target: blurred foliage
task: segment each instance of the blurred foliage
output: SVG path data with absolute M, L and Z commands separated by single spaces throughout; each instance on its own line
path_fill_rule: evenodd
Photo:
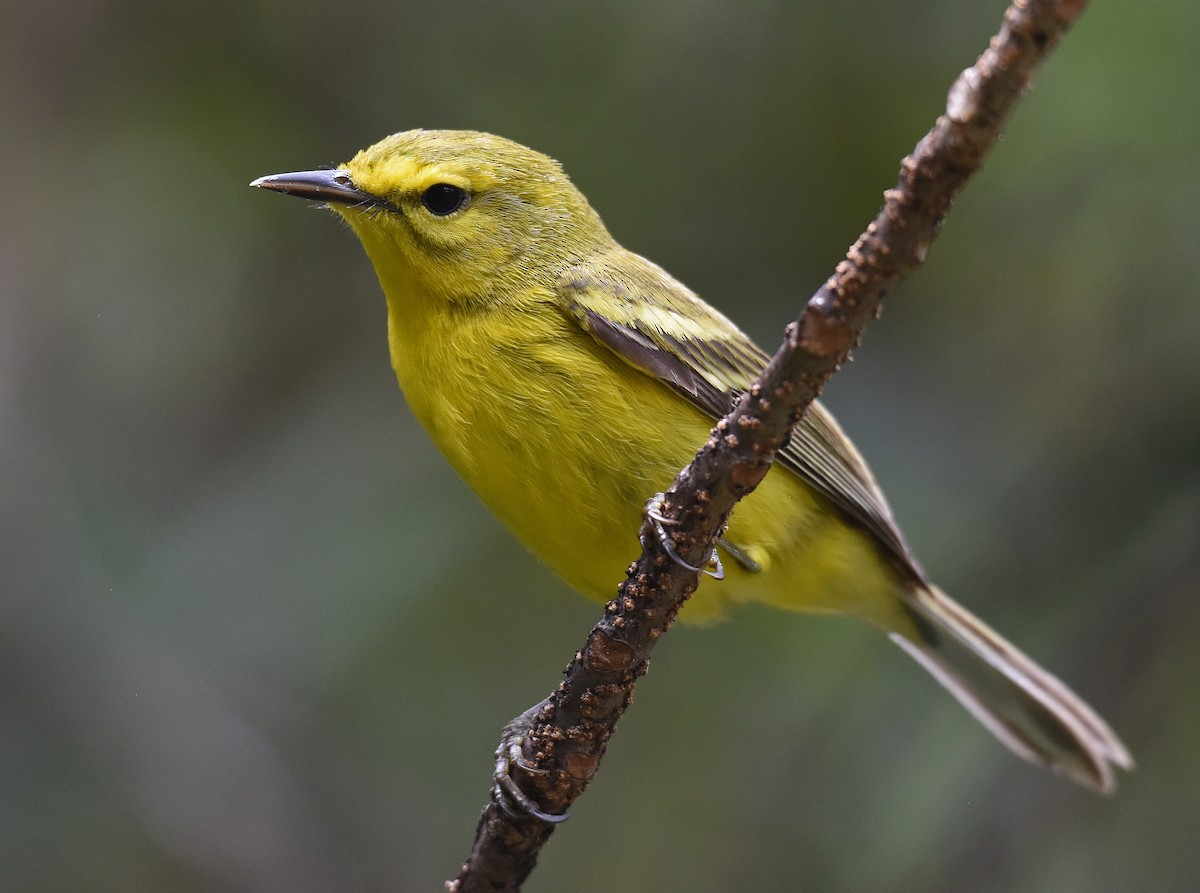
M 18 891 L 290 891 L 439 889 L 468 850 L 500 725 L 546 693 L 597 613 L 516 547 L 443 464 L 403 407 L 385 357 L 383 300 L 356 243 L 330 216 L 245 188 L 255 175 L 333 164 L 395 129 L 448 126 L 493 130 L 558 156 L 624 243 L 662 263 L 770 345 L 875 210 L 898 165 L 998 23 L 1003 3 L 596 2 L 286 4 L 275 0 L 166 4 L 137 0 L 11 1 L 0 6 L 0 160 L 4 173 L 0 300 L 0 889 Z M 901 290 L 827 397 L 874 467 L 920 556 L 942 585 L 1073 683 L 1125 734 L 1141 766 L 1108 801 L 1017 762 L 882 638 L 849 623 L 748 610 L 732 624 L 667 636 L 595 784 L 545 852 L 528 891 L 788 889 L 1061 893 L 1198 890 L 1200 622 L 1200 190 L 1195 45 L 1200 6 L 1173 0 L 1155 4 L 1096 3 L 1048 65 L 983 173 L 960 201 L 926 267 Z

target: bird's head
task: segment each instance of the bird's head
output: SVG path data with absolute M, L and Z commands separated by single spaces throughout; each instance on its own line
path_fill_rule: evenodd
M 553 282 L 556 273 L 612 242 L 599 218 L 556 161 L 512 141 L 484 133 L 466 131 L 412 130 L 385 138 L 336 169 L 264 176 L 250 185 L 322 201 L 346 220 L 363 244 L 388 292 L 418 290 L 449 300 L 488 300 L 497 289 L 511 291 L 531 282 Z

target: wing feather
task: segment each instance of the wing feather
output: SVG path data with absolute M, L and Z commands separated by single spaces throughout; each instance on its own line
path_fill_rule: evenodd
M 563 280 L 557 294 L 566 316 L 635 368 L 661 380 L 715 420 L 725 415 L 767 364 L 769 357 L 730 321 L 657 266 L 635 255 L 623 254 L 620 274 L 600 263 L 596 269 L 574 269 Z M 778 456 L 778 462 L 806 481 L 842 511 L 848 519 L 870 533 L 903 572 L 920 582 L 925 577 L 894 521 L 889 506 L 863 459 L 826 409 L 818 402 L 813 403 Z

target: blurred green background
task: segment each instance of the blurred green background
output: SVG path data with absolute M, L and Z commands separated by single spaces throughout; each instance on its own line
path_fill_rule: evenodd
M 598 613 L 516 546 L 439 459 L 397 394 L 385 352 L 383 299 L 356 242 L 329 214 L 245 187 L 257 175 L 331 165 L 396 129 L 449 126 L 496 131 L 559 157 L 623 243 L 665 265 L 769 346 L 877 209 L 881 192 L 999 22 L 1003 2 L 740 3 L 308 3 L 8 2 L 0 6 L 0 84 L 3 238 L 0 242 L 0 889 L 7 891 L 374 891 L 439 889 L 468 852 L 501 724 L 546 694 Z M 1200 889 L 1200 647 L 1200 279 L 1196 3 L 1095 4 L 1051 61 L 986 168 L 959 202 L 926 266 L 896 294 L 826 398 L 873 465 L 917 553 L 942 586 L 1072 683 L 1124 734 L 1140 764 L 1112 800 L 1091 795 L 1013 759 L 885 639 L 852 623 L 748 610 L 729 625 L 677 630 L 665 639 L 594 785 L 546 849 L 528 891 L 1188 891 Z

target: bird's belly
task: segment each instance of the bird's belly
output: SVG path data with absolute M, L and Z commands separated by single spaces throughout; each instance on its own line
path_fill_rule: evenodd
M 527 344 L 520 353 L 521 362 L 538 362 L 537 369 L 490 364 L 473 373 L 471 367 L 459 367 L 452 379 L 408 381 L 400 364 L 396 373 L 413 409 L 445 456 L 481 499 L 529 549 L 576 590 L 598 602 L 611 598 L 640 548 L 637 537 L 645 502 L 666 488 L 707 437 L 712 421 L 655 379 L 631 371 L 617 358 L 589 351 L 541 356 Z M 724 553 L 725 580 L 705 578 L 681 616 L 694 621 L 719 617 L 738 602 L 761 601 L 786 609 L 852 613 L 884 624 L 896 604 L 894 579 L 867 536 L 847 524 L 836 509 L 791 471 L 777 467 L 736 507 L 725 538 L 760 565 L 756 573 Z
M 583 399 L 576 387 L 574 394 L 536 405 L 527 394 L 518 420 L 491 401 L 465 408 L 461 402 L 435 415 L 428 427 L 432 437 L 461 476 L 522 543 L 568 583 L 589 598 L 602 601 L 612 597 L 629 563 L 641 552 L 637 537 L 643 505 L 657 492 L 665 490 L 708 433 L 705 419 L 685 405 L 658 407 L 676 417 L 669 420 L 671 437 L 657 438 L 650 434 L 652 417 L 610 404 L 597 411 L 594 402 L 584 409 L 574 403 Z

